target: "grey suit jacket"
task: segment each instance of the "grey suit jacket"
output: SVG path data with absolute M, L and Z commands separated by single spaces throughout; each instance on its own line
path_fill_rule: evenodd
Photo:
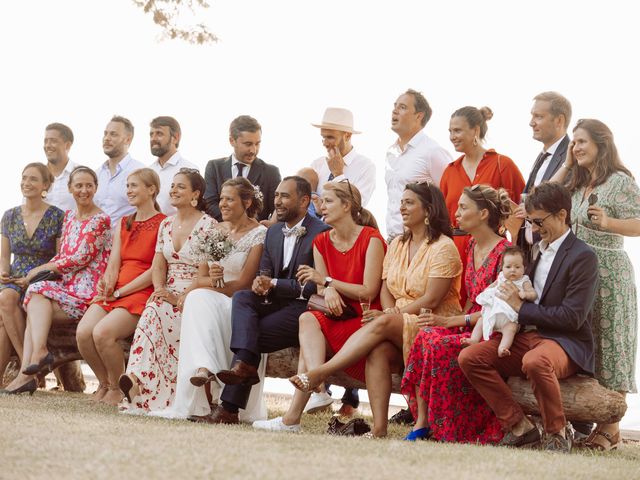
M 222 184 L 232 176 L 231 156 L 222 158 L 211 160 L 206 164 L 205 174 L 206 188 L 204 199 L 206 203 L 207 213 L 218 221 L 222 220 L 219 208 L 220 195 Z M 252 164 L 247 178 L 253 185 L 257 185 L 260 189 L 264 196 L 263 203 L 263 209 L 258 215 L 258 220 L 263 220 L 268 218 L 274 209 L 274 201 L 275 191 L 281 180 L 281 176 L 278 167 L 269 164 L 257 157 Z

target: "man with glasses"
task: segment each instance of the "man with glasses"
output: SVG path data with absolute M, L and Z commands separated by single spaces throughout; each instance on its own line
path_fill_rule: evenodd
M 594 343 L 591 322 L 591 310 L 598 282 L 598 267 L 596 255 L 591 248 L 573 234 L 570 229 L 571 195 L 565 187 L 556 183 L 544 182 L 532 190 L 526 201 L 526 212 L 533 231 L 540 235 L 541 240 L 535 249 L 536 257 L 528 272 L 538 297 L 534 302 L 520 300 L 517 287 L 509 282 L 501 288 L 499 294 L 518 314 L 518 322 L 523 328 L 515 337 L 510 356 L 498 358 L 499 337 L 465 348 L 459 355 L 459 365 L 473 386 L 489 404 L 507 433 L 501 442 L 503 446 L 521 447 L 538 443 L 542 439 L 539 430 L 524 414 L 504 379 L 510 376 L 526 376 L 530 381 L 541 413 L 544 430 L 543 448 L 549 451 L 570 452 L 572 441 L 563 410 L 559 380 L 579 373 L 592 375 L 594 371 Z
M 275 191 L 282 177 L 277 166 L 268 164 L 258 157 L 261 141 L 261 126 L 256 119 L 247 115 L 242 115 L 233 120 L 230 125 L 229 134 L 229 141 L 234 151 L 230 156 L 209 161 L 205 170 L 206 189 L 204 199 L 206 203 L 207 213 L 219 221 L 223 220 L 218 206 L 219 202 L 222 184 L 230 178 L 241 177 L 247 178 L 253 185 L 258 186 L 264 196 L 263 209 L 258 215 L 258 220 L 267 220 L 273 211 Z
M 360 190 L 362 201 L 362 206 L 366 207 L 375 188 L 376 174 L 375 164 L 368 158 L 356 151 L 351 144 L 351 135 L 361 133 L 353 129 L 353 113 L 347 109 L 330 107 L 326 109 L 322 121 L 318 124 L 311 124 L 315 127 L 319 128 L 323 145 L 327 152 L 327 156 L 318 157 L 310 166 L 317 172 L 319 180 L 317 188 L 318 195 L 322 195 L 323 185 L 328 182 L 348 179 Z

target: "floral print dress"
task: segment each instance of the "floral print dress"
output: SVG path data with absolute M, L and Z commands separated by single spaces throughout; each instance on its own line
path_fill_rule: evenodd
M 637 296 L 633 266 L 624 248 L 624 236 L 603 230 L 592 222 L 587 215 L 588 199 L 584 199 L 584 189 L 580 189 L 573 193 L 571 217 L 574 233 L 594 250 L 598 258 L 600 282 L 594 304 L 592 321 L 595 343 L 595 376 L 600 383 L 609 389 L 633 393 L 637 391 L 635 376 L 638 316 L 637 311 Z M 621 172 L 613 173 L 602 185 L 594 188 L 592 193 L 597 195 L 596 205 L 604 209 L 609 218 L 623 219 L 640 218 L 640 189 L 633 178 Z
M 6 211 L 2 217 L 1 226 L 1 235 L 8 239 L 13 259 L 10 269 L 10 275 L 16 278 L 25 277 L 30 270 L 47 262 L 56 255 L 56 244 L 62 233 L 64 217 L 64 212 L 55 206 L 51 206 L 46 210 L 31 237 L 27 233 L 22 215 L 22 208 L 18 206 Z M 0 284 L 0 291 L 6 288 L 10 288 L 20 293 L 25 293 L 18 285 L 11 283 Z
M 86 219 L 78 219 L 75 211 L 68 210 L 65 215 L 63 231 L 59 253 L 51 260 L 62 274 L 62 279 L 54 281 L 50 280 L 38 282 L 29 286 L 25 295 L 24 304 L 26 308 L 33 294 L 40 294 L 56 302 L 65 313 L 72 319 L 79 321 L 83 316 L 95 294 L 98 281 L 106 269 L 111 247 L 111 226 L 109 216 L 101 212 Z
M 416 387 L 420 396 L 427 404 L 428 423 L 434 439 L 447 442 L 497 443 L 503 435 L 499 422 L 485 401 L 473 388 L 464 375 L 458 364 L 458 356 L 462 348 L 460 340 L 470 336 L 471 330 L 465 327 L 446 328 L 442 327 L 425 327 L 417 336 L 410 352 L 401 386 L 401 392 L 409 398 L 409 405 L 414 417 L 417 417 Z M 473 256 L 476 241 L 472 238 L 467 247 L 467 262 L 465 272 L 465 286 L 472 306 L 467 313 L 473 313 L 480 310 L 480 306 L 475 303 L 475 298 L 497 278 L 504 250 L 510 243 L 506 240 L 500 241 L 487 256 L 482 265 L 476 271 Z
M 181 313 L 179 309 L 167 302 L 149 302 L 145 308 L 136 328 L 128 362 L 127 373 L 133 374 L 139 382 L 140 394 L 132 399 L 132 405 L 124 400 L 119 407 L 126 413 L 141 414 L 170 407 L 175 395 L 178 370 L 179 348 L 181 328 Z M 175 250 L 172 239 L 175 216 L 166 218 L 159 227 L 156 253 L 161 253 L 167 261 L 167 273 L 166 288 L 172 293 L 180 295 L 189 287 L 196 276 L 206 243 L 215 236 L 214 227 L 217 222 L 207 215 L 203 215 L 198 221 L 187 239 L 179 251 Z

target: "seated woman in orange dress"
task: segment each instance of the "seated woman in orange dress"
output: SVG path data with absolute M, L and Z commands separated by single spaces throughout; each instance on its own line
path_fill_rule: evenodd
M 151 265 L 155 251 L 158 229 L 165 215 L 160 213 L 156 198 L 160 189 L 159 175 L 148 167 L 133 171 L 127 178 L 127 194 L 130 205 L 136 207 L 136 213 L 123 217 L 114 237 L 113 246 L 105 274 L 98 282 L 98 293 L 79 324 L 76 333 L 78 349 L 98 378 L 99 386 L 93 397 L 95 401 L 116 405 L 123 399 L 118 386 L 118 379 L 124 371 L 124 355 L 118 340 L 131 336 L 148 299 L 152 292 Z
M 483 144 L 487 131 L 487 122 L 494 115 L 488 107 L 477 108 L 470 106 L 466 106 L 455 111 L 451 116 L 449 129 L 451 142 L 457 152 L 461 152 L 462 156 L 448 165 L 443 174 L 440 185 L 450 217 L 452 225 L 456 224 L 456 212 L 458 208 L 458 201 L 462 194 L 464 188 L 482 184 L 498 189 L 503 188 L 507 191 L 511 200 L 517 205 L 520 201 L 520 196 L 525 186 L 524 178 L 515 163 L 508 157 L 498 153 L 492 149 L 486 149 Z M 466 268 L 466 254 L 470 235 L 460 230 L 454 230 L 454 240 L 463 263 L 463 269 Z M 461 289 L 461 305 L 465 306 L 467 295 L 464 283 Z
M 365 296 L 373 308 L 379 308 L 379 294 L 381 282 L 382 266 L 386 245 L 370 212 L 361 206 L 361 197 L 358 189 L 347 180 L 325 184 L 322 196 L 323 201 L 321 211 L 327 224 L 334 228 L 320 234 L 314 239 L 314 268 L 304 265 L 299 266 L 298 279 L 302 285 L 310 281 L 317 285 L 319 293 L 324 295 L 327 307 L 336 316 L 340 316 L 346 307 L 354 310 L 353 317 L 342 321 L 334 319 L 318 311 L 304 312 L 299 319 L 300 356 L 298 371 L 303 372 L 322 364 L 327 357 L 327 343 L 331 352 L 338 352 L 349 338 L 362 327 L 362 309 L 359 300 Z M 254 428 L 272 430 L 299 430 L 300 419 L 311 392 L 296 391 L 287 415 L 270 420 L 253 422 Z M 360 356 L 347 366 L 346 372 L 353 377 L 363 381 L 365 374 L 364 356 Z

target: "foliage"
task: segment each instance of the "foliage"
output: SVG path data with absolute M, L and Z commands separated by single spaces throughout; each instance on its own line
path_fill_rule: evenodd
M 195 17 L 199 10 L 206 9 L 210 7 L 209 3 L 205 0 L 131 0 L 147 14 L 152 15 L 153 21 L 161 28 L 163 37 L 171 39 L 180 39 L 193 44 L 204 44 L 217 42 L 218 38 L 215 34 L 211 33 L 206 25 L 202 23 L 198 23 L 184 22 L 184 17 L 190 14 Z

